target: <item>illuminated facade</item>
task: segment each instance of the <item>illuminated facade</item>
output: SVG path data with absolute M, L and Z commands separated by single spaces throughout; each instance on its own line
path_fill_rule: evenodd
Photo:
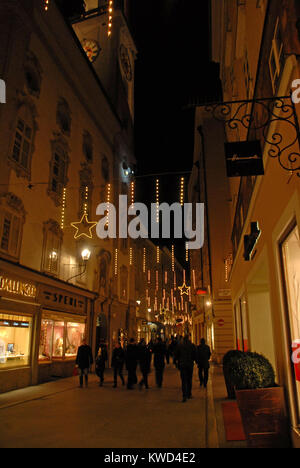
M 230 104 L 225 107 L 237 124 L 229 126 L 224 122 L 227 142 L 259 141 L 262 152 L 264 175 L 259 175 L 250 171 L 241 177 L 229 177 L 230 234 L 228 240 L 232 246 L 224 256 L 226 276 L 232 299 L 232 315 L 234 323 L 235 347 L 244 350 L 256 351 L 266 356 L 274 366 L 278 383 L 285 388 L 291 424 L 291 432 L 294 445 L 299 447 L 300 405 L 300 379 L 298 359 L 299 321 L 299 261 L 300 257 L 299 240 L 300 211 L 299 170 L 299 134 L 295 125 L 295 116 L 299 117 L 299 104 L 294 106 L 290 98 L 294 80 L 300 77 L 299 56 L 300 49 L 299 30 L 299 2 L 292 0 L 279 1 L 249 0 L 242 2 L 222 2 L 212 0 L 212 16 L 213 60 L 220 63 L 220 75 L 223 86 L 223 102 L 239 101 L 239 104 Z M 251 120 L 245 121 L 246 114 L 251 115 Z M 236 111 L 242 112 L 242 118 L 237 116 Z
M 2 1 L 0 7 L 0 20 L 3 36 L 12 38 L 11 42 L 3 41 L 0 53 L 4 80 L 8 85 L 8 101 L 0 109 L 1 160 L 0 165 L 0 289 L 0 392 L 48 380 L 52 375 L 64 377 L 72 375 L 78 346 L 85 335 L 95 352 L 101 340 L 106 340 L 111 351 L 113 342 L 135 334 L 135 300 L 134 273 L 131 265 L 134 247 L 130 240 L 118 239 L 100 240 L 96 234 L 96 208 L 99 203 L 114 202 L 120 194 L 129 194 L 133 176 L 132 169 L 135 163 L 133 152 L 133 97 L 135 48 L 124 16 L 126 8 L 123 2 L 115 4 L 112 21 L 111 38 L 102 18 L 108 15 L 107 7 L 87 3 L 86 22 L 82 10 L 66 20 L 59 9 L 65 2 L 30 0 L 17 2 Z M 101 44 L 86 43 L 90 38 L 87 31 L 91 29 Z M 122 43 L 130 57 L 120 50 Z M 118 251 L 117 270 L 115 264 L 115 251 Z M 95 10 L 91 20 L 90 8 Z

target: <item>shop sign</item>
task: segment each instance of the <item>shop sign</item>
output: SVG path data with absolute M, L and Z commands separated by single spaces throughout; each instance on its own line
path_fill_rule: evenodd
M 227 169 L 227 176 L 232 177 L 253 176 L 264 175 L 264 168 L 263 163 L 261 146 L 260 141 L 256 140 L 254 141 L 234 142 L 225 144 L 226 161 Z
M 19 280 L 14 279 L 1 275 L 0 278 L 0 291 L 2 291 L 13 294 L 18 295 L 29 298 L 35 298 L 36 296 L 37 290 L 35 285 Z
M 43 305 L 47 305 L 53 308 L 66 311 L 71 311 L 77 313 L 86 313 L 86 301 L 84 297 L 73 295 L 68 294 L 64 291 L 59 290 L 55 290 L 51 288 L 45 288 L 41 290 L 41 296 L 40 300 Z

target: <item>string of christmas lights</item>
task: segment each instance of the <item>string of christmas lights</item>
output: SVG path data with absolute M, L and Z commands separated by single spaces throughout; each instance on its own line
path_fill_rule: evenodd
M 111 37 L 112 33 L 112 29 L 113 11 L 113 0 L 111 0 L 109 1 L 108 12 L 108 37 Z
M 61 228 L 63 231 L 65 223 L 65 218 L 66 200 L 66 190 L 67 192 L 66 186 L 63 190 L 62 203 L 61 221 Z

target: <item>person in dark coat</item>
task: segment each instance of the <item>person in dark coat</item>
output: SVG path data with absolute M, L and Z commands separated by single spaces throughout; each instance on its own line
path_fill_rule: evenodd
M 128 388 L 129 390 L 133 389 L 133 387 L 137 382 L 137 377 L 136 373 L 138 360 L 138 349 L 136 344 L 134 338 L 131 338 L 127 347 L 125 355 L 126 368 L 128 372 L 127 390 Z
M 96 361 L 96 373 L 100 380 L 99 385 L 99 386 L 103 386 L 104 380 L 104 375 L 106 364 L 106 362 L 108 359 L 107 347 L 105 343 L 101 343 L 97 354 Z
M 211 352 L 210 348 L 206 343 L 204 338 L 202 338 L 200 344 L 197 348 L 197 362 L 199 373 L 200 386 L 204 385 L 204 388 L 208 387 L 207 386 L 209 375 L 209 370 L 210 366 L 209 361 L 211 356 Z
M 192 397 L 192 382 L 193 376 L 194 362 L 197 361 L 197 352 L 196 348 L 189 339 L 189 336 L 186 335 L 183 340 L 183 341 L 179 343 L 176 349 L 176 364 L 180 372 L 182 384 L 183 403 Z
M 125 353 L 120 343 L 121 342 L 117 342 L 115 347 L 113 351 L 112 360 L 112 367 L 114 370 L 114 388 L 118 387 L 117 386 L 117 376 L 119 375 L 122 382 L 122 385 L 125 385 L 125 381 L 123 375 L 123 370 L 125 359 Z
M 88 385 L 88 374 L 93 363 L 93 358 L 92 351 L 90 347 L 87 343 L 85 339 L 84 339 L 81 346 L 78 349 L 76 360 L 76 364 L 80 371 L 79 374 L 80 387 L 82 388 L 83 386 L 83 378 L 85 375 L 85 382 L 86 388 Z
M 151 362 L 152 356 L 150 348 L 148 347 L 147 346 L 144 339 L 142 339 L 139 344 L 138 347 L 138 359 L 140 367 L 141 372 L 143 377 L 140 383 L 138 384 L 141 390 L 144 384 L 146 389 L 148 389 L 149 388 L 148 383 L 148 375 L 150 372 Z
M 163 383 L 163 376 L 165 367 L 166 347 L 161 338 L 159 337 L 156 344 L 155 344 L 153 348 L 154 360 L 154 365 L 156 373 L 156 383 L 158 388 L 161 388 Z

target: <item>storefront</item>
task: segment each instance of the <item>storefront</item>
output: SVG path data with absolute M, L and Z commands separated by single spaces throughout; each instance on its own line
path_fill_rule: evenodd
M 12 263 L 0 260 L 0 393 L 48 381 L 54 378 L 71 376 L 73 371 L 78 348 L 84 336 L 90 341 L 91 316 L 96 295 L 90 292 Z

